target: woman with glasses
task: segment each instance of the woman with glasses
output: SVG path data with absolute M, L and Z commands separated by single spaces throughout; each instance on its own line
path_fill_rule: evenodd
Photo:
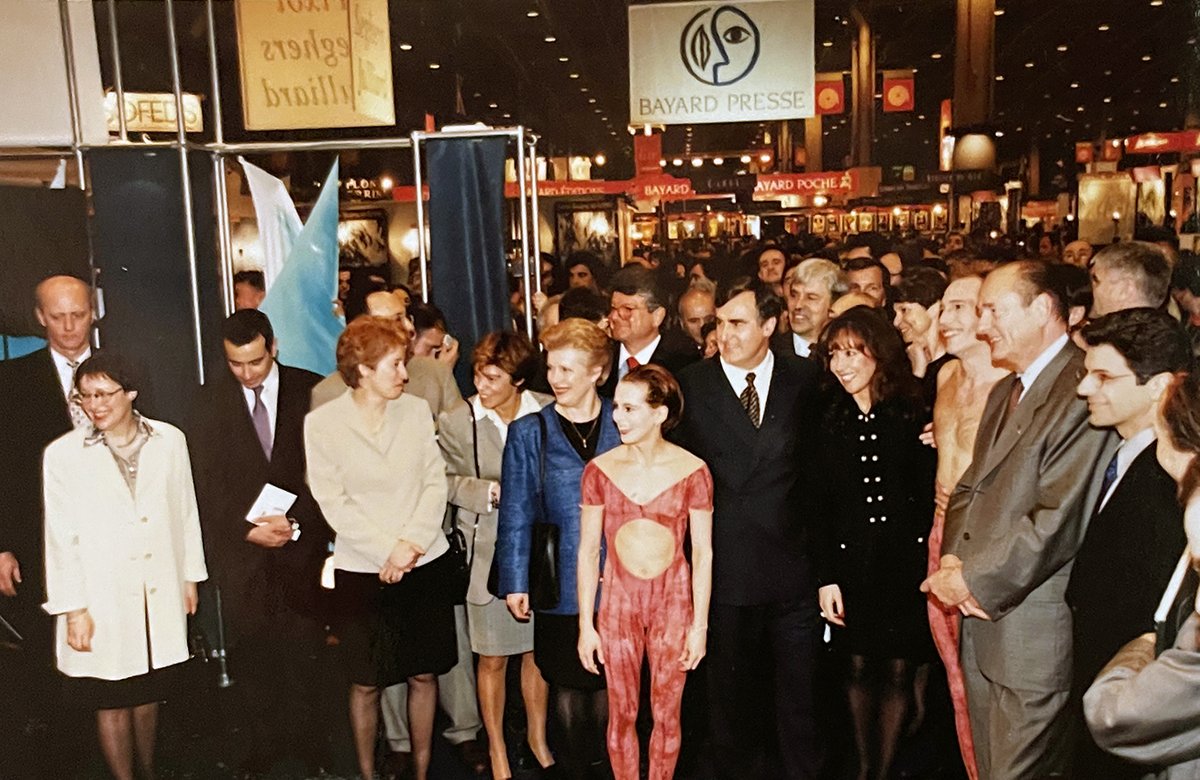
M 45 495 L 46 611 L 57 618 L 57 658 L 68 701 L 95 711 L 99 743 L 110 772 L 119 780 L 135 777 L 135 759 L 141 774 L 152 778 L 158 705 L 172 691 L 181 664 L 188 658 L 187 615 L 196 613 L 198 582 L 207 579 L 192 474 L 184 434 L 169 424 L 144 418 L 133 408 L 138 386 L 125 362 L 112 353 L 97 353 L 80 365 L 75 376 L 76 397 L 92 424 L 64 435 L 48 446 L 43 460 Z

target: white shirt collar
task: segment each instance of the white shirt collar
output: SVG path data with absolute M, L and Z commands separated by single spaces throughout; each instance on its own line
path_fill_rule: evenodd
M 649 363 L 662 338 L 660 333 L 653 341 L 637 353 L 631 354 L 640 365 L 645 365 Z M 620 364 L 623 366 L 631 355 L 623 343 L 620 346 L 618 358 Z
M 478 393 L 470 399 L 475 420 L 489 419 L 499 432 L 502 442 L 506 441 L 508 426 L 494 409 L 488 409 L 483 406 Z M 525 391 L 520 393 L 520 402 L 514 420 L 540 411 L 542 406 L 532 392 Z
M 262 401 L 267 410 L 272 434 L 275 432 L 279 386 L 279 368 L 277 360 L 273 364 L 268 374 L 261 384 L 262 389 L 261 394 Z M 240 385 L 248 408 L 252 413 L 255 402 L 255 394 L 254 389 Z
M 1017 374 L 1022 383 L 1023 388 L 1019 401 L 1023 399 L 1044 369 L 1061 351 L 1066 345 L 1069 339 L 1068 334 L 1064 333 L 1059 337 L 1035 359 L 1025 371 Z
M 52 347 L 47 347 L 56 369 L 65 398 L 69 398 L 73 390 L 72 384 L 73 372 L 70 363 L 70 359 L 58 352 Z M 91 356 L 92 352 L 89 345 L 85 350 L 75 361 L 80 364 Z
M 793 350 L 798 356 L 805 357 L 810 356 L 812 346 L 811 342 L 798 334 L 792 333 Z
M 723 357 L 719 358 L 721 366 L 735 394 L 739 396 L 746 386 L 748 373 L 755 373 L 754 386 L 759 395 L 760 409 L 765 412 L 775 359 L 773 353 L 769 348 L 765 357 L 758 365 L 751 369 L 744 369 L 734 366 L 726 361 Z

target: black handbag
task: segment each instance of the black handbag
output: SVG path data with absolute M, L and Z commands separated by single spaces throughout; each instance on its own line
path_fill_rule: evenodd
M 529 590 L 530 608 L 538 612 L 557 608 L 560 598 L 559 529 L 557 525 L 547 522 L 545 516 L 544 488 L 546 475 L 545 454 L 547 443 L 547 430 L 544 418 L 539 412 L 536 416 L 540 431 L 539 474 L 537 498 L 534 504 L 536 514 L 531 529 L 531 544 L 529 566 Z M 500 597 L 498 582 L 498 559 L 494 557 L 487 581 L 487 588 L 492 595 Z
M 451 603 L 458 605 L 465 603 L 470 577 L 470 564 L 465 537 L 457 522 L 457 512 L 451 506 L 451 530 L 447 532 L 446 536 L 449 547 L 448 551 L 444 554 L 446 561 L 444 565 L 448 580 L 446 590 L 451 599 Z

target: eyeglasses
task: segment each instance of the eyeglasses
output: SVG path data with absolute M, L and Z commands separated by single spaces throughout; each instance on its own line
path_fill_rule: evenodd
M 614 305 L 610 306 L 610 313 L 616 313 L 626 317 L 632 317 L 636 312 L 643 311 L 649 311 L 650 309 L 644 305 L 627 305 Z
M 110 401 L 119 394 L 125 392 L 124 388 L 118 388 L 117 390 L 106 392 L 83 393 L 77 392 L 72 395 L 73 400 L 81 405 L 90 404 L 103 401 L 104 402 Z

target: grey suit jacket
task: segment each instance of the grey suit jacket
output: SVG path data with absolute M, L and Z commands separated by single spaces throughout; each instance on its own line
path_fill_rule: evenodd
M 1156 777 L 1177 780 L 1200 778 L 1200 615 L 1193 612 L 1179 631 L 1175 646 L 1137 671 L 1121 662 L 1123 654 L 1118 654 L 1114 664 L 1099 676 L 1088 690 L 1083 700 L 1085 717 L 1097 745 L 1114 754 L 1133 762 L 1166 767 Z
M 1110 433 L 1089 427 L 1086 403 L 1076 396 L 1076 387 L 1083 374 L 1083 352 L 1069 342 L 1036 378 L 1001 433 L 997 434 L 1005 406 L 1016 378 L 1013 374 L 997 383 L 989 396 L 976 439 L 972 463 L 949 497 L 943 552 L 959 556 L 969 590 L 993 621 L 974 621 L 963 641 L 973 641 L 981 671 L 989 680 L 1008 687 L 1030 691 L 1064 691 L 1070 689 L 1072 619 L 1065 598 L 1071 563 L 1085 536 L 1087 511 L 1100 487 L 1094 467 L 1106 446 L 1111 446 Z
M 447 467 L 450 508 L 457 513 L 458 527 L 463 531 L 471 558 L 470 580 L 466 599 L 471 603 L 481 605 L 489 603 L 495 598 L 487 589 L 487 580 L 494 555 L 498 529 L 498 511 L 489 506 L 489 486 L 500 481 L 504 443 L 494 423 L 486 418 L 474 421 L 470 401 L 461 401 L 438 416 L 438 436 Z M 543 407 L 554 399 L 550 396 L 527 390 Z M 478 475 L 476 471 L 475 447 L 478 451 Z M 477 430 L 477 441 L 473 441 Z

